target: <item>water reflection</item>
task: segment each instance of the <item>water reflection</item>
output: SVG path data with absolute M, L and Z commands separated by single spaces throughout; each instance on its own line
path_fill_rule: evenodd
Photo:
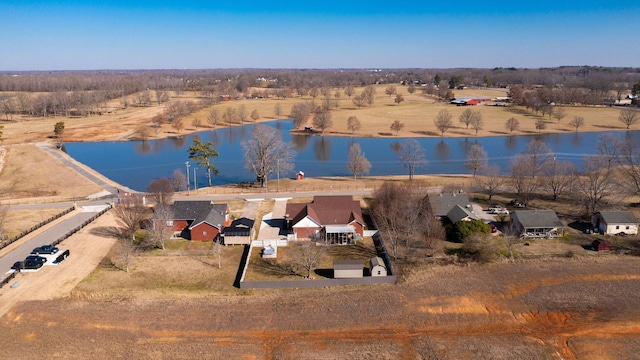
M 291 135 L 291 141 L 292 145 L 296 151 L 301 152 L 305 150 L 308 146 L 309 141 L 312 137 L 309 135 Z
M 316 138 L 314 141 L 313 148 L 316 160 L 321 162 L 325 162 L 330 159 L 331 153 L 331 139 L 321 136 Z
M 241 141 L 250 137 L 256 126 L 252 123 L 245 126 L 217 129 L 190 135 L 177 136 L 162 140 L 121 142 L 67 143 L 65 147 L 70 156 L 102 173 L 113 180 L 137 190 L 144 190 L 152 179 L 171 176 L 172 172 L 177 169 L 184 171 L 184 164 L 188 159 L 187 148 L 197 136 L 211 141 L 220 156 L 214 161 L 221 175 L 213 178 L 215 184 L 244 181 L 253 181 L 253 174 L 240 165 L 244 162 Z M 463 174 L 470 173 L 463 165 L 472 144 L 480 144 L 487 153 L 490 164 L 496 164 L 507 172 L 510 157 L 525 150 L 528 142 L 541 138 L 556 154 L 575 163 L 581 162 L 585 155 L 597 152 L 596 145 L 599 136 L 608 132 L 592 133 L 572 133 L 476 138 L 416 138 L 422 148 L 428 150 L 426 154 L 429 165 L 418 170 L 416 174 L 440 173 Z M 367 138 L 316 136 L 291 134 L 292 120 L 282 120 L 263 124 L 280 127 L 283 141 L 291 143 L 297 153 L 294 159 L 294 167 L 310 177 L 345 174 L 349 146 L 357 141 L 372 166 L 370 176 L 407 174 L 397 159 L 397 152 L 401 150 L 405 138 Z M 640 140 L 640 131 L 610 132 L 616 136 L 636 141 Z M 199 168 L 197 174 L 199 183 L 206 184 L 206 178 Z

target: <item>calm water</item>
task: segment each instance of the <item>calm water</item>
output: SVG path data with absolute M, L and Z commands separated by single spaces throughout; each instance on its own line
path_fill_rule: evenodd
M 245 126 L 207 131 L 175 138 L 149 141 L 69 143 L 65 145 L 67 151 L 72 157 L 96 170 L 115 181 L 136 190 L 143 191 L 153 179 L 171 176 L 175 170 L 186 171 L 185 161 L 189 161 L 187 150 L 196 136 L 203 141 L 211 141 L 220 155 L 214 161 L 221 175 L 213 178 L 215 185 L 255 180 L 255 176 L 244 169 L 241 141 L 250 138 L 254 124 Z M 507 171 L 509 158 L 515 154 L 522 152 L 531 140 L 540 139 L 547 143 L 559 160 L 570 160 L 579 164 L 585 156 L 596 153 L 597 138 L 604 132 L 592 133 L 573 133 L 470 138 L 416 138 L 426 151 L 428 166 L 417 169 L 416 174 L 465 174 L 470 172 L 463 166 L 470 146 L 476 143 L 481 144 L 488 154 L 490 163 L 499 165 L 503 171 Z M 293 176 L 297 171 L 303 171 L 307 177 L 326 176 L 349 176 L 346 166 L 348 149 L 352 143 L 357 142 L 372 165 L 370 175 L 399 175 L 408 173 L 397 160 L 396 151 L 406 138 L 355 138 L 320 136 L 290 135 L 289 131 L 292 127 L 290 119 L 263 123 L 281 130 L 283 140 L 291 143 L 297 152 L 294 171 L 288 174 L 280 174 L 281 178 Z M 199 187 L 206 186 L 207 181 L 204 169 L 199 168 L 195 170 Z M 614 134 L 640 141 L 640 131 L 614 132 Z M 191 161 L 190 177 L 192 180 L 195 162 Z

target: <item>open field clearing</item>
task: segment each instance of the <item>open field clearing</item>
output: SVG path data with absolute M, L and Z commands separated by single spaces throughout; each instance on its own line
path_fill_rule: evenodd
M 385 95 L 385 85 L 376 85 L 376 102 L 370 107 L 357 108 L 349 97 L 343 94 L 337 99 L 338 107 L 332 109 L 333 126 L 324 133 L 328 135 L 372 137 L 396 135 L 389 128 L 393 120 L 401 121 L 405 126 L 396 136 L 406 137 L 441 136 L 433 122 L 438 111 L 448 109 L 453 116 L 454 127 L 445 133 L 444 137 L 475 137 L 475 131 L 467 128 L 458 122 L 459 115 L 467 108 L 479 111 L 483 115 L 484 126 L 477 136 L 509 135 L 504 125 L 507 119 L 514 117 L 520 121 L 520 129 L 512 133 L 516 135 L 536 133 L 535 120 L 542 117 L 520 107 L 500 107 L 484 105 L 469 107 L 459 107 L 436 101 L 433 97 L 419 94 L 421 89 L 410 95 L 405 86 L 396 85 L 397 92 L 405 96 L 405 101 L 399 104 L 394 103 L 394 96 Z M 144 107 L 131 106 L 125 109 L 121 107 L 118 99 L 109 102 L 102 114 L 83 117 L 28 117 L 14 116 L 12 121 L 3 121 L 5 143 L 9 144 L 52 140 L 54 124 L 59 121 L 65 122 L 64 141 L 114 141 L 136 139 L 135 130 L 143 125 L 149 126 L 153 117 L 163 111 L 167 105 L 154 102 Z M 156 133 L 152 131 L 151 138 L 165 138 L 213 128 L 206 120 L 211 110 L 217 109 L 220 115 L 229 107 L 237 110 L 243 105 L 249 114 L 255 110 L 259 113 L 258 122 L 288 117 L 292 105 L 298 102 L 315 100 L 319 104 L 322 100 L 320 96 L 314 99 L 310 96 L 303 97 L 230 100 L 201 109 L 183 118 L 184 128 L 179 134 L 170 124 L 163 124 Z M 625 128 L 618 120 L 619 109 L 604 107 L 564 107 L 566 114 L 562 121 L 547 118 L 547 128 L 542 132 L 560 132 L 575 131 L 567 124 L 575 116 L 583 116 L 585 124 L 579 131 L 621 130 Z M 467 89 L 454 91 L 456 97 L 492 96 L 506 96 L 507 89 Z M 199 101 L 199 93 L 188 92 L 178 97 L 173 94 L 170 101 Z M 363 126 L 353 133 L 347 129 L 347 119 L 355 115 Z M 199 118 L 202 124 L 199 128 L 193 125 L 193 118 Z M 281 107 L 280 116 L 275 113 L 276 103 Z M 219 121 L 217 127 L 231 125 Z M 356 88 L 355 94 L 362 92 L 362 88 Z
M 6 199 L 50 197 L 68 198 L 91 195 L 99 192 L 103 189 L 49 155 L 45 153 L 33 144 L 5 146 L 6 152 L 0 176 L 0 200 Z
M 209 278 L 209 282 L 221 281 L 231 274 L 223 275 L 211 263 L 201 264 L 187 256 L 166 259 L 167 271 L 158 263 L 143 271 L 141 267 L 129 274 L 100 269 L 79 285 L 71 297 L 42 301 L 26 301 L 11 309 L 0 321 L 0 354 L 5 358 L 22 358 L 27 347 L 30 357 L 50 356 L 81 359 L 89 348 L 96 360 L 117 357 L 178 358 L 197 353 L 215 354 L 214 358 L 281 359 L 427 359 L 493 358 L 512 359 L 634 359 L 640 351 L 640 312 L 634 302 L 640 287 L 639 258 L 612 255 L 593 259 L 581 258 L 502 263 L 492 265 L 446 266 L 427 268 L 414 274 L 399 285 L 301 290 L 240 292 L 236 290 L 204 286 L 197 280 Z M 180 278 L 190 286 L 170 286 Z

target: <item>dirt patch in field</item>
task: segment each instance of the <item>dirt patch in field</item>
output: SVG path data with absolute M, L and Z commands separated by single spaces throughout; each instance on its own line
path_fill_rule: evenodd
M 102 281 L 92 274 L 93 291 L 84 283 L 79 286 L 85 295 L 71 298 L 23 302 L 0 319 L 0 353 L 5 357 L 21 357 L 25 348 L 35 357 L 50 355 L 68 358 L 82 358 L 90 347 L 96 360 L 116 356 L 154 358 L 181 358 L 186 353 L 214 353 L 223 357 L 255 359 L 316 359 L 321 358 L 344 359 L 488 358 L 551 359 L 634 358 L 640 347 L 640 311 L 634 302 L 640 287 L 639 259 L 630 257 L 614 257 L 606 259 L 562 259 L 481 265 L 437 267 L 399 285 L 367 286 L 302 290 L 235 292 L 194 289 L 173 289 L 164 295 L 159 291 L 137 291 L 139 280 L 127 280 L 120 287 L 98 286 Z M 44 339 L 57 345 L 54 349 L 40 345 Z M 194 269 L 194 263 L 184 262 L 185 267 Z M 174 277 L 188 276 L 184 269 Z M 148 271 L 158 271 L 161 267 L 155 266 Z M 175 270 L 178 260 L 170 266 Z

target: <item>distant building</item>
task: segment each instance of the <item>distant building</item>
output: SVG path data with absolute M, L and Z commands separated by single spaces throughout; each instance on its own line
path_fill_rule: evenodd
M 620 234 L 629 235 L 636 235 L 638 232 L 639 222 L 632 212 L 628 211 L 602 211 L 594 214 L 591 221 L 594 228 L 598 229 L 599 233 L 610 235 L 616 235 Z

